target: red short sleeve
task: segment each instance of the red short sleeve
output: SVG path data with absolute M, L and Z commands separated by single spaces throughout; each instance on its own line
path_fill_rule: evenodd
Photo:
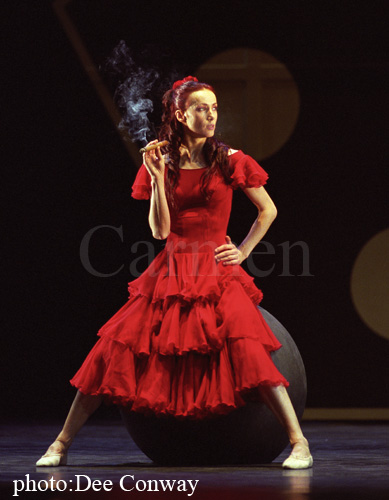
M 231 185 L 234 189 L 252 187 L 259 187 L 266 184 L 268 177 L 267 172 L 250 156 L 245 154 L 241 151 L 239 151 L 229 156 L 229 160 L 231 168 L 231 177 L 233 181 Z
M 144 200 L 150 199 L 151 193 L 151 177 L 144 164 L 142 164 L 138 171 L 134 182 L 132 186 L 132 191 L 131 196 L 136 199 L 146 199 Z

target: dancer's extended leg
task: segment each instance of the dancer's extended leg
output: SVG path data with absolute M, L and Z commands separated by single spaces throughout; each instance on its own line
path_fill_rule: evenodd
M 302 469 L 311 467 L 314 462 L 310 453 L 308 441 L 304 436 L 294 409 L 284 385 L 274 386 L 260 386 L 260 391 L 261 397 L 287 431 L 292 449 L 291 455 L 284 461 L 283 466 L 285 468 Z
M 102 396 L 96 396 L 86 395 L 78 391 L 70 409 L 64 425 L 61 431 L 55 440 L 50 446 L 45 454 L 36 463 L 37 466 L 52 466 L 65 465 L 67 460 L 67 451 L 77 433 L 91 415 L 100 405 L 102 401 Z

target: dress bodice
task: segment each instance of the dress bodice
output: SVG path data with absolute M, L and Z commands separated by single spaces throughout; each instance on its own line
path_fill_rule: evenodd
M 207 188 L 211 195 L 207 201 L 200 189 L 202 176 L 205 172 L 207 167 L 194 169 L 180 169 L 179 179 L 175 191 L 175 199 L 179 208 L 177 212 L 171 212 L 171 223 L 170 232 L 166 244 L 167 248 L 176 252 L 213 252 L 216 247 L 224 243 L 231 211 L 233 191 L 238 188 L 257 187 L 264 185 L 267 181 L 268 175 L 256 161 L 241 151 L 238 151 L 229 156 L 232 184 L 227 184 L 218 170 L 211 178 Z M 146 167 L 142 165 L 133 184 L 133 197 L 139 199 L 149 199 L 151 191 L 151 179 Z
M 189 170 L 182 168 L 175 193 L 176 201 L 179 207 L 178 213 L 171 213 L 171 229 L 167 241 L 167 246 L 173 245 L 176 252 L 203 252 L 212 251 L 224 242 L 231 210 L 232 198 L 232 188 L 224 182 L 220 174 L 213 175 L 207 189 L 212 193 L 210 199 L 206 200 L 205 196 L 200 192 L 201 178 L 205 173 L 206 168 Z

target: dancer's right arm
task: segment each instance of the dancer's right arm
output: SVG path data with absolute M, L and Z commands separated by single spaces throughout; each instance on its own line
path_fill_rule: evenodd
M 151 195 L 150 199 L 149 224 L 154 238 L 159 239 L 165 239 L 168 237 L 170 230 L 170 215 L 165 192 L 165 164 L 163 156 L 159 148 L 156 149 L 143 154 L 143 161 L 151 177 Z M 158 141 L 157 140 L 156 140 L 148 144 L 152 144 Z

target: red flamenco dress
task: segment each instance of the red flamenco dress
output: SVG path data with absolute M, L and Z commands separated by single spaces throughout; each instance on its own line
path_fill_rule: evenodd
M 127 407 L 134 411 L 197 418 L 226 413 L 244 404 L 245 393 L 258 394 L 256 388 L 261 384 L 289 386 L 288 382 L 280 373 L 272 362 L 270 352 L 281 347 L 257 307 L 262 298 L 262 292 L 255 286 L 253 278 L 239 265 L 224 265 L 215 261 L 214 249 L 225 243 L 234 189 L 263 186 L 269 175 L 249 156 L 240 151 L 229 156 L 232 172 L 233 184 L 227 185 L 219 173 L 213 176 L 208 188 L 213 193 L 207 202 L 200 191 L 200 178 L 204 169 L 181 169 L 175 195 L 180 208 L 177 215 L 171 215 L 171 229 L 164 248 L 140 276 L 129 283 L 129 299 L 97 333 L 100 337 L 80 368 L 70 382 L 84 394 L 103 395 L 106 401 Z M 149 199 L 151 190 L 150 175 L 142 164 L 132 187 L 132 196 L 137 199 Z

